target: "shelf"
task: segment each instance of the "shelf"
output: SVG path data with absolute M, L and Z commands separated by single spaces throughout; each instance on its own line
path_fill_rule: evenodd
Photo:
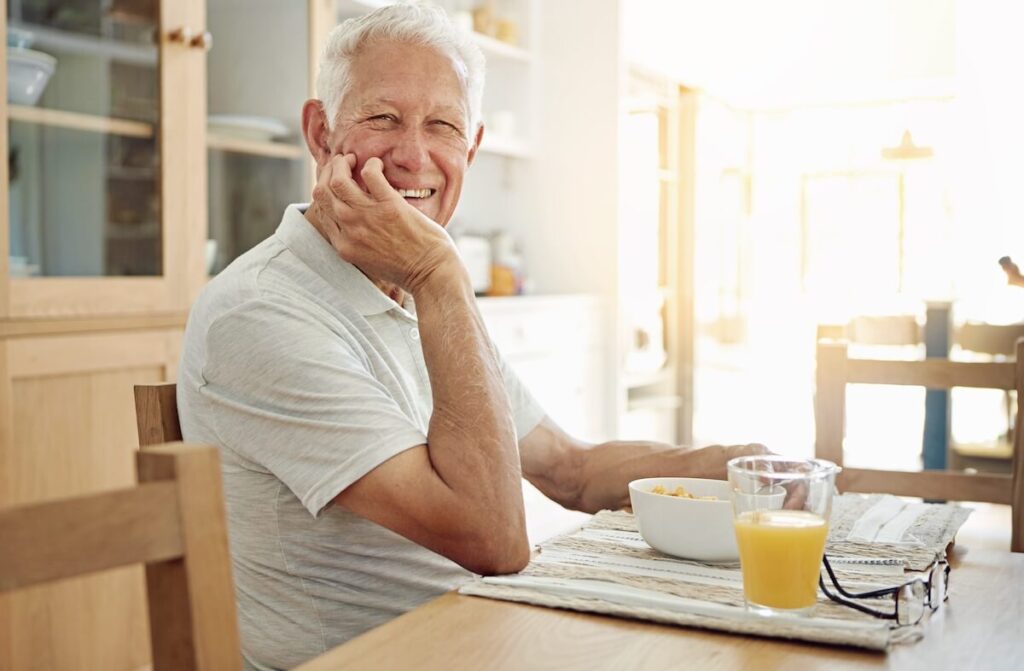
M 12 120 L 42 125 L 131 137 L 152 138 L 154 133 L 154 126 L 148 123 L 66 111 L 16 105 L 8 105 L 8 117 Z
M 161 227 L 159 222 L 148 222 L 139 224 L 120 224 L 112 223 L 108 224 L 105 233 L 106 240 L 147 240 L 159 238 L 161 234 Z
M 156 66 L 158 59 L 158 50 L 156 45 L 133 44 L 121 41 L 51 28 L 35 24 L 16 22 L 10 22 L 8 26 L 29 31 L 34 35 L 33 49 L 49 52 L 95 56 L 137 65 Z M 57 68 L 60 69 L 59 58 Z
M 157 170 L 153 167 L 135 167 L 115 165 L 108 165 L 106 170 L 108 179 L 146 181 L 154 181 L 157 176 Z
M 656 395 L 647 397 L 631 399 L 627 403 L 627 411 L 654 410 L 674 410 L 682 407 L 682 398 L 677 395 Z
M 623 379 L 624 386 L 628 389 L 634 389 L 662 384 L 671 383 L 675 382 L 675 369 L 670 366 L 658 370 L 646 372 L 624 372 Z
M 514 137 L 504 136 L 490 135 L 485 131 L 484 138 L 479 150 L 481 152 L 502 156 L 517 158 L 527 158 L 531 156 L 531 151 L 527 144 L 523 141 Z
M 532 62 L 533 58 L 532 54 L 524 48 L 506 43 L 481 33 L 473 32 L 472 38 L 486 56 L 501 59 L 527 63 Z M 395 4 L 394 0 L 337 0 L 337 15 L 341 19 L 364 14 L 388 5 Z
M 207 144 L 208 148 L 222 151 L 293 160 L 301 159 L 309 155 L 305 147 L 295 145 L 265 141 L 239 138 L 213 133 L 207 133 Z

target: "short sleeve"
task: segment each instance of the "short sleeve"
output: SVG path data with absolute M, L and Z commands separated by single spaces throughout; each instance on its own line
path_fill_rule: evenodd
M 217 318 L 208 331 L 201 394 L 211 406 L 218 437 L 226 447 L 266 469 L 288 486 L 309 512 L 316 517 L 337 494 L 377 466 L 404 450 L 426 443 L 426 436 L 372 373 L 368 357 L 340 327 L 328 326 L 307 312 L 284 303 L 262 299 L 246 303 Z

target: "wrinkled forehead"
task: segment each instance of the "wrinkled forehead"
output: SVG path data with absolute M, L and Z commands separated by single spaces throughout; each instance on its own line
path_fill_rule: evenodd
M 360 46 L 351 62 L 348 85 L 343 106 L 361 107 L 375 101 L 386 101 L 392 104 L 403 102 L 418 102 L 424 105 L 469 116 L 468 72 L 466 66 L 453 50 L 447 50 L 434 45 L 415 44 L 378 39 L 366 42 Z M 430 82 L 430 87 L 424 87 L 424 82 Z

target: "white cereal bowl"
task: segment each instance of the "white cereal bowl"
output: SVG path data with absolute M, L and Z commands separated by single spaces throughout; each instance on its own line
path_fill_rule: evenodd
M 24 48 L 13 47 L 8 49 L 7 60 L 7 73 L 8 77 L 7 96 L 8 102 L 23 105 L 31 106 L 37 103 L 56 67 L 57 61 L 53 56 L 45 53 Z
M 673 477 L 637 479 L 628 484 L 632 508 L 642 537 L 653 548 L 661 552 L 681 558 L 707 562 L 731 562 L 739 559 L 733 527 L 733 511 L 730 495 L 730 487 L 727 481 Z M 695 496 L 715 496 L 718 500 L 704 500 L 684 498 L 652 493 L 652 489 L 659 485 L 673 492 L 679 485 Z

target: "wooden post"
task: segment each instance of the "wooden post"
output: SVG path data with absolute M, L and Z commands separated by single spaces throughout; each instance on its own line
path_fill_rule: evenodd
M 136 417 L 140 447 L 183 440 L 176 405 L 176 383 L 167 383 L 154 385 L 138 385 L 134 387 Z
M 843 441 L 845 430 L 845 414 L 847 363 L 847 345 L 843 342 L 819 341 L 817 345 L 815 407 L 815 453 L 816 457 L 831 461 L 840 466 L 843 464 Z
M 217 449 L 207 446 L 177 444 L 145 447 L 137 454 L 138 472 L 140 483 L 174 479 L 178 488 L 178 511 L 181 522 L 184 557 L 163 562 L 146 564 L 146 573 L 154 664 L 154 671 L 186 670 L 191 671 L 241 671 L 240 643 L 218 456 Z
M 1024 447 L 1024 402 L 1024 338 L 1019 338 L 1016 343 L 1016 378 L 1017 410 L 1013 434 L 1012 481 L 1012 515 L 1011 552 L 1024 552 L 1024 455 L 1022 451 Z

